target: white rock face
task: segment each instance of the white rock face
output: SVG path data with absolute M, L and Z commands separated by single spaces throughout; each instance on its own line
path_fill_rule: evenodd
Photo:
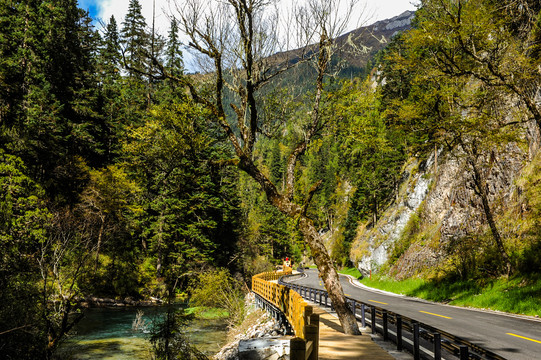
M 385 28 L 387 30 L 393 30 L 397 28 L 401 28 L 409 25 L 411 21 L 411 18 L 408 18 L 404 19 L 398 19 L 391 22 L 386 25 Z
M 378 22 L 374 24 L 374 30 L 379 30 L 383 29 L 389 31 L 397 29 L 402 29 L 409 26 L 414 17 L 414 12 L 410 11 L 407 11 L 397 16 L 387 20 L 383 20 Z
M 368 239 L 370 255 L 362 257 L 358 263 L 358 268 L 363 274 L 367 275 L 371 272 L 376 270 L 388 260 L 389 252 L 395 242 L 399 239 L 402 232 L 410 219 L 411 215 L 415 213 L 421 204 L 426 198 L 431 180 L 422 170 L 406 181 L 410 184 L 414 184 L 412 189 L 406 190 L 406 195 L 404 200 L 400 203 L 393 206 L 387 210 L 383 218 L 379 220 L 377 228 L 373 230 Z M 426 162 L 425 168 L 430 169 L 434 164 L 434 155 L 431 155 Z M 410 167 L 409 171 L 413 170 Z

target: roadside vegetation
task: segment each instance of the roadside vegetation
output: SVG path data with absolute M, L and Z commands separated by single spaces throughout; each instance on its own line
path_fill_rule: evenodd
M 516 314 L 540 317 L 541 313 L 541 304 L 538 299 L 541 293 L 541 279 L 537 277 L 516 276 L 511 278 L 488 279 L 484 281 L 464 280 L 424 280 L 417 277 L 399 281 L 380 275 L 373 275 L 371 279 L 367 277 L 360 278 L 359 281 L 366 286 L 395 293 L 458 306 L 486 309 Z

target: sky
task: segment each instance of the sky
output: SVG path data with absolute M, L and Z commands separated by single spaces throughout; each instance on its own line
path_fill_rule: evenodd
M 100 19 L 106 23 L 110 19 L 111 15 L 114 15 L 119 25 L 121 24 L 127 11 L 129 0 L 79 0 L 79 7 L 89 11 L 91 17 L 99 21 Z M 369 23 L 361 25 L 368 25 L 379 20 L 387 19 L 400 14 L 407 10 L 415 10 L 419 0 L 361 0 L 361 3 L 366 3 L 369 14 L 374 14 L 366 21 Z M 170 0 L 156 0 L 156 27 L 165 33 L 169 23 L 169 20 L 165 14 L 168 13 L 169 5 Z M 147 19 L 147 24 L 150 24 L 152 17 L 153 0 L 139 0 L 142 7 L 143 16 Z
M 377 21 L 390 18 L 398 15 L 407 10 L 415 10 L 420 0 L 358 0 L 361 7 L 365 4 L 366 8 L 362 17 L 361 23 L 353 24 L 347 31 L 353 30 L 358 27 L 372 24 Z M 129 0 L 78 0 L 80 8 L 88 10 L 98 29 L 101 28 L 100 23 L 105 24 L 109 22 L 111 15 L 114 15 L 120 29 L 128 8 Z M 155 26 L 157 33 L 166 35 L 170 24 L 170 20 L 167 14 L 170 13 L 171 2 L 176 0 L 155 0 Z M 152 21 L 153 7 L 153 0 L 139 0 L 142 7 L 142 12 L 147 22 L 147 25 L 151 25 Z M 191 67 L 188 54 L 185 53 L 185 64 L 188 68 Z M 184 0 L 177 0 L 180 4 Z

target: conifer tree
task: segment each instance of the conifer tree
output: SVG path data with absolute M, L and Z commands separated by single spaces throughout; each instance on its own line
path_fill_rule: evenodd
M 142 14 L 142 8 L 140 2 L 137 0 L 130 0 L 128 11 L 122 24 L 121 34 L 122 38 L 122 43 L 124 47 L 124 56 L 130 77 L 141 78 L 134 70 L 144 71 L 146 68 L 146 59 L 148 58 L 149 50 L 149 37 L 146 28 L 147 26 L 146 21 Z
M 166 65 L 170 72 L 176 76 L 180 75 L 184 67 L 182 57 L 181 44 L 178 35 L 178 25 L 176 19 L 171 20 L 170 30 L 168 36 L 167 46 L 166 53 Z
M 120 68 L 122 61 L 122 57 L 117 23 L 114 15 L 112 15 L 106 27 L 105 33 L 101 49 L 101 68 L 105 82 L 109 83 L 114 80 L 118 80 L 120 76 Z
M 117 139 L 122 135 L 121 116 L 123 104 L 120 94 L 123 84 L 121 75 L 122 65 L 122 57 L 119 33 L 115 17 L 112 15 L 106 27 L 100 50 L 99 68 L 101 85 L 101 96 L 103 123 L 104 123 L 103 136 L 104 155 L 107 163 L 111 163 L 121 149 Z

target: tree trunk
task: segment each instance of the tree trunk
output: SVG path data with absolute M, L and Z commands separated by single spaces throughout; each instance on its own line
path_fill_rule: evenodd
M 98 239 L 96 248 L 95 267 L 94 272 L 97 273 L 99 265 L 99 256 L 102 240 L 104 229 L 105 220 L 102 216 L 101 218 L 101 222 L 100 227 L 98 234 Z
M 313 257 L 325 286 L 343 329 L 346 334 L 360 335 L 361 333 L 358 327 L 357 321 L 353 313 L 347 303 L 345 297 L 339 278 L 338 274 L 319 235 L 316 230 L 312 221 L 303 215 L 299 220 L 299 227 L 303 234 L 306 242 L 310 247 Z
M 475 191 L 481 200 L 484 213 L 490 228 L 492 235 L 502 259 L 506 267 L 508 277 L 512 273 L 512 265 L 509 257 L 506 251 L 500 234 L 495 222 L 492 210 L 490 206 L 486 189 L 486 183 L 474 160 L 470 159 L 469 162 L 473 171 L 472 177 L 475 185 Z
M 345 333 L 357 335 L 361 333 L 354 315 L 347 305 L 344 293 L 340 283 L 338 274 L 326 249 L 314 225 L 312 220 L 308 218 L 304 212 L 302 207 L 291 201 L 287 195 L 280 194 L 270 180 L 264 176 L 250 159 L 240 154 L 239 168 L 249 175 L 260 184 L 267 196 L 268 201 L 280 211 L 293 219 L 298 219 L 299 228 L 303 234 L 305 241 L 311 249 L 314 259 L 324 283 L 326 289 Z

